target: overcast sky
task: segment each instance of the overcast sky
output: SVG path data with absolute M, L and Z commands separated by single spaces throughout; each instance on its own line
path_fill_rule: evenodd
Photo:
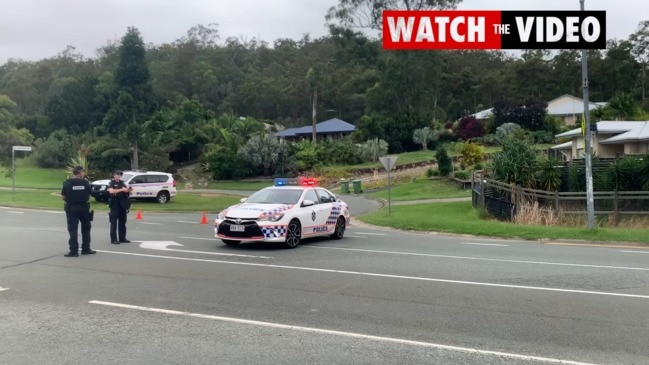
M 300 39 L 306 32 L 316 39 L 327 34 L 324 16 L 330 7 L 337 4 L 339 0 L 0 0 L 0 64 L 4 64 L 10 57 L 32 61 L 55 56 L 70 45 L 86 57 L 96 57 L 96 49 L 113 40 L 119 40 L 131 25 L 139 29 L 146 43 L 160 44 L 172 42 L 185 35 L 188 29 L 198 24 L 216 23 L 222 40 L 231 37 L 257 38 L 271 43 L 278 38 Z M 607 38 L 625 39 L 636 30 L 639 22 L 649 18 L 649 0 L 585 0 L 586 10 L 607 10 Z M 579 0 L 464 0 L 459 8 L 469 10 L 579 10 Z

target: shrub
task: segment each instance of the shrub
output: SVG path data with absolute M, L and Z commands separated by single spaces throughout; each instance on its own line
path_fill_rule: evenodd
M 470 176 L 470 172 L 465 170 L 461 170 L 459 171 L 455 171 L 454 173 L 454 177 L 461 180 L 469 180 Z
M 473 116 L 468 116 L 461 119 L 459 123 L 458 130 L 458 135 L 461 139 L 466 140 L 473 139 L 471 138 L 481 137 L 485 135 L 485 129 L 484 125 Z
M 440 175 L 445 177 L 449 175 L 453 169 L 452 162 L 444 146 L 439 146 L 436 151 L 436 157 L 438 165 Z
M 484 158 L 484 148 L 474 143 L 467 143 L 469 142 L 463 144 L 460 153 L 462 157 L 462 161 L 464 162 L 466 166 L 471 166 L 483 160 Z

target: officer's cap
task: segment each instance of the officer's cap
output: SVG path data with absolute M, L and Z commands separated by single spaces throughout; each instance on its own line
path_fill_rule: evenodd
M 76 175 L 80 174 L 85 169 L 81 166 L 75 166 L 72 171 L 73 174 Z
M 112 176 L 118 175 L 122 176 L 123 174 L 124 173 L 120 170 L 114 170 L 111 175 Z

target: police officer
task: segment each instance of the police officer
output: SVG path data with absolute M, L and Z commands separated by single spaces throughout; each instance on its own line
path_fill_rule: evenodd
M 62 198 L 65 202 L 65 209 L 67 221 L 67 226 L 69 234 L 69 252 L 63 255 L 67 257 L 79 257 L 78 232 L 78 227 L 80 221 L 81 223 L 82 245 L 81 255 L 94 254 L 97 252 L 90 249 L 91 235 L 91 216 L 89 200 L 90 196 L 91 186 L 88 180 L 84 179 L 84 169 L 80 166 L 73 167 L 73 176 L 64 182 L 61 191 Z
M 126 238 L 126 223 L 128 210 L 130 209 L 130 193 L 131 189 L 127 187 L 125 183 L 121 179 L 123 174 L 122 171 L 117 170 L 112 172 L 112 179 L 109 184 L 107 189 L 110 195 L 109 201 L 110 213 L 109 211 L 110 229 L 110 238 L 112 244 L 129 243 L 131 242 Z

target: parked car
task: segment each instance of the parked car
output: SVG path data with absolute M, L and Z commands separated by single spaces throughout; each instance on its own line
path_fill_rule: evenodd
M 163 172 L 153 171 L 123 171 L 122 180 L 127 186 L 133 188 L 131 195 L 131 199 L 154 199 L 159 203 L 165 203 L 169 202 L 171 198 L 176 196 L 177 192 L 177 184 L 172 174 Z M 107 190 L 110 179 L 98 180 L 91 183 L 92 188 L 91 195 L 96 201 L 103 202 L 107 202 L 110 195 Z

